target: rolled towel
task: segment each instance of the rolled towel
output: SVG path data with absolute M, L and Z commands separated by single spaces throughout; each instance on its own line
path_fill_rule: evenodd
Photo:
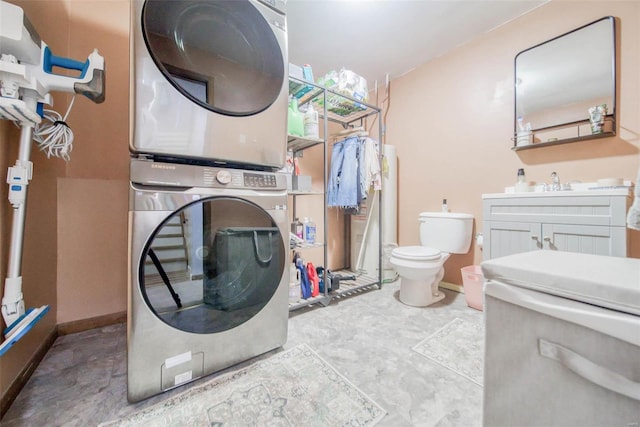
M 634 194 L 635 195 L 633 203 L 631 207 L 628 212 L 627 219 L 627 227 L 633 229 L 640 230 L 640 169 L 638 175 L 636 182 Z

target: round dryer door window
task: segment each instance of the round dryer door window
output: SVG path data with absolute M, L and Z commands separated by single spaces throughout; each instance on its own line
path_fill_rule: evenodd
M 175 212 L 156 229 L 145 248 L 139 268 L 139 281 L 142 294 L 150 309 L 164 322 L 183 331 L 206 334 L 229 330 L 252 318 L 269 302 L 277 290 L 283 275 L 286 254 L 282 236 L 277 226 L 267 212 L 247 200 L 229 197 L 215 197 L 191 204 Z
M 228 1 L 212 0 L 186 0 L 182 1 L 146 0 L 142 14 L 143 35 L 149 51 L 159 69 L 174 87 L 192 101 L 212 111 L 233 116 L 246 116 L 256 114 L 266 109 L 277 99 L 286 75 L 282 51 L 270 25 L 254 5 L 245 0 Z

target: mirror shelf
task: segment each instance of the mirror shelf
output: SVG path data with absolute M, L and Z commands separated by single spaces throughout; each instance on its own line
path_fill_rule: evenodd
M 615 128 L 615 118 L 611 115 L 606 115 L 605 119 L 603 131 L 599 133 L 592 133 L 590 127 L 590 121 L 586 119 L 572 122 L 561 125 L 553 126 L 532 130 L 527 140 L 523 141 L 519 140 L 517 135 L 512 138 L 513 144 L 512 150 L 517 151 L 546 146 L 550 146 L 582 141 L 612 137 L 616 135 Z
M 551 146 L 587 140 L 598 139 L 615 136 L 615 132 L 611 131 L 612 132 L 604 132 L 596 134 L 587 135 L 559 140 L 554 140 L 543 142 L 539 142 L 527 145 L 523 145 L 519 146 L 515 145 L 511 150 L 518 151 L 524 150 L 546 146 Z
M 515 57 L 514 90 L 515 118 L 512 150 L 519 150 L 614 136 L 616 129 L 616 28 L 614 16 L 607 16 L 520 52 Z M 594 121 L 592 130 L 590 118 Z

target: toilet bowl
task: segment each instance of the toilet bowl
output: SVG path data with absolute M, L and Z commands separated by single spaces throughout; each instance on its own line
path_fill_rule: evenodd
M 449 257 L 451 253 L 467 253 L 470 247 L 473 222 L 473 215 L 467 214 L 440 212 L 422 212 L 419 217 L 421 246 L 401 246 L 392 251 L 390 261 L 400 277 L 400 293 L 399 298 L 402 303 L 413 306 L 423 307 L 436 303 L 445 297 L 444 293 L 438 291 L 438 286 L 444 275 L 444 263 Z

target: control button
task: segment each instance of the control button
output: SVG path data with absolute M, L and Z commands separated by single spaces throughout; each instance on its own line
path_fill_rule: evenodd
M 225 185 L 230 183 L 232 179 L 231 173 L 225 170 L 221 170 L 217 172 L 216 177 L 217 181 L 221 184 Z

